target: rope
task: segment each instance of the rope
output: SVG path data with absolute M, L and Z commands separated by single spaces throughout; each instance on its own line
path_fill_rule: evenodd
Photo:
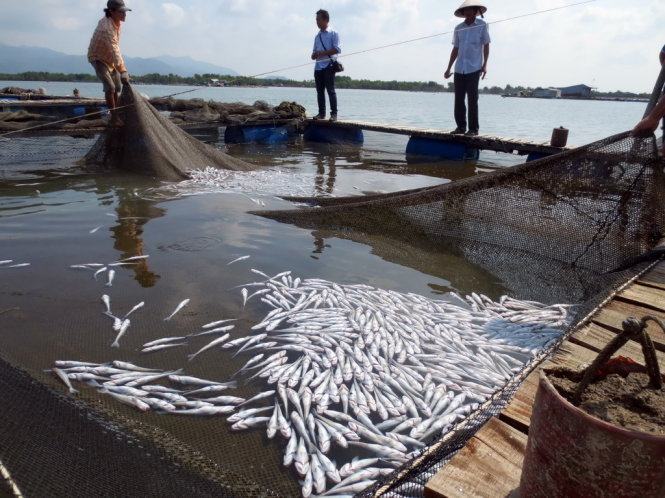
M 452 30 L 419 37 L 392 43 L 345 54 L 340 54 L 337 58 L 347 58 L 353 56 L 412 43 L 425 40 L 439 37 L 451 34 L 456 30 Z M 538 15 L 579 6 L 596 2 L 598 0 L 586 0 L 581 2 L 566 5 L 532 12 L 520 15 L 502 19 L 488 23 L 488 25 L 496 25 L 514 20 Z M 254 75 L 250 78 L 256 78 L 267 75 L 310 66 L 311 62 L 308 63 L 286 67 L 279 69 Z M 462 28 L 457 31 L 464 31 L 478 28 L 482 26 L 473 26 L 466 28 Z M 324 61 L 333 59 L 321 59 Z

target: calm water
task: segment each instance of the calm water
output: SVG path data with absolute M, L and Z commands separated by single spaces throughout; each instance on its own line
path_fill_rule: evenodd
M 498 96 L 480 95 L 481 132 L 508 137 L 519 137 L 539 141 L 549 141 L 553 127 L 565 126 L 571 130 L 570 145 L 580 145 L 631 129 L 643 114 L 646 104 L 629 102 L 554 100 L 504 98 Z M 340 118 L 445 129 L 455 128 L 453 116 L 453 95 L 449 93 L 436 94 L 392 91 L 339 90 Z M 275 105 L 285 101 L 296 101 L 306 107 L 309 115 L 318 113 L 314 89 L 290 88 L 198 88 L 195 92 L 182 97 L 253 103 L 257 100 L 263 100 Z M 85 83 L 1 82 L 0 87 L 13 85 L 29 88 L 44 87 L 49 94 L 70 95 L 75 85 L 84 97 L 98 97 L 102 96 L 101 84 Z M 163 96 L 196 88 L 150 85 L 140 85 L 140 91 L 151 97 Z
M 145 357 L 136 351 L 143 343 L 160 337 L 193 333 L 204 323 L 226 317 L 240 317 L 238 332 L 243 335 L 267 310 L 258 302 L 243 309 L 239 292 L 231 288 L 252 281 L 251 267 L 273 274 L 292 269 L 294 276 L 323 278 L 342 283 L 359 283 L 429 296 L 443 296 L 447 291 L 482 292 L 492 297 L 513 292 L 510 283 L 446 252 L 432 252 L 372 237 L 354 241 L 334 233 L 299 229 L 246 213 L 257 208 L 254 198 L 268 209 L 291 207 L 275 194 L 345 195 L 402 190 L 452 181 L 516 163 L 518 158 L 485 153 L 479 163 L 411 163 L 404 157 L 405 138 L 368 133 L 363 147 L 316 146 L 298 141 L 279 146 L 225 146 L 228 153 L 267 167 L 263 176 L 239 175 L 227 187 L 205 195 L 181 195 L 196 193 L 196 185 L 180 188 L 149 179 L 112 173 L 83 173 L 74 164 L 90 147 L 92 140 L 65 138 L 14 139 L 0 142 L 0 258 L 32 263 L 28 269 L 0 270 L 0 310 L 20 308 L 0 316 L 0 349 L 4 357 L 58 389 L 62 387 L 43 371 L 59 359 L 103 362 L 117 359 L 157 368 L 185 366 L 183 349 Z M 297 493 L 296 480 L 280 466 L 281 443 L 267 441 L 260 430 L 232 434 L 223 419 L 191 420 L 153 415 L 139 417 L 130 410 L 101 399 L 110 408 L 166 430 L 173 437 L 206 455 L 228 472 L 244 475 L 287 496 Z M 563 124 L 572 128 L 574 141 L 587 141 L 627 129 L 642 113 L 641 105 L 625 103 L 536 101 L 482 97 L 484 130 L 490 133 L 545 139 L 552 127 Z M 393 92 L 341 91 L 342 115 L 347 118 L 451 128 L 451 96 Z M 260 99 L 273 103 L 294 99 L 313 111 L 313 91 L 301 89 L 205 89 L 193 95 L 203 98 L 251 102 Z M 72 264 L 111 262 L 139 254 L 150 254 L 150 260 L 130 269 L 119 269 L 112 289 L 89 274 L 69 269 Z M 113 310 L 126 311 L 142 300 L 147 307 L 137 313 L 119 351 L 109 347 L 115 335 L 99 301 L 103 293 L 110 294 Z M 218 353 L 186 367 L 186 374 L 224 379 L 247 359 Z M 145 86 L 140 89 L 152 97 L 172 93 L 183 88 Z M 192 302 L 172 323 L 162 321 L 185 297 Z M 38 84 L 53 93 L 66 93 L 72 85 Z M 99 85 L 78 85 L 84 95 L 98 96 Z M 260 385 L 242 386 L 237 395 L 245 396 L 259 391 Z M 251 255 L 251 260 L 228 267 L 226 263 L 242 255 Z M 83 394 L 84 400 L 98 400 L 90 389 Z M 218 136 L 201 136 L 207 141 L 218 142 Z

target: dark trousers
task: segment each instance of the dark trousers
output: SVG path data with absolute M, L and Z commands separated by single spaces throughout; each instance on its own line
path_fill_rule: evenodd
M 478 104 L 479 94 L 479 84 L 481 71 L 476 72 L 467 74 L 455 73 L 454 78 L 455 100 L 455 109 L 454 111 L 457 127 L 463 130 L 467 131 L 467 108 L 464 100 L 468 97 L 468 130 L 477 132 L 479 129 Z
M 318 101 L 319 115 L 326 115 L 326 108 L 325 91 L 327 91 L 330 100 L 331 114 L 336 115 L 338 111 L 337 104 L 337 99 L 335 87 L 335 78 L 336 74 L 331 66 L 325 69 L 315 71 L 315 79 Z

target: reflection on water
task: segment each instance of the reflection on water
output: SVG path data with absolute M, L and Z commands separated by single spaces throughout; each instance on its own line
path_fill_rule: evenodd
M 114 248 L 122 253 L 120 259 L 125 259 L 135 256 L 146 255 L 143 238 L 144 225 L 153 219 L 165 216 L 166 209 L 155 206 L 153 202 L 142 199 L 123 191 L 118 194 L 116 211 L 118 223 L 111 230 L 115 241 Z M 153 287 L 161 277 L 149 269 L 149 260 L 141 260 L 131 266 L 134 272 L 136 281 L 143 287 Z

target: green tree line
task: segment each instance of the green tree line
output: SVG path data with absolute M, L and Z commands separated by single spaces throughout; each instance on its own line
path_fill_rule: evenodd
M 190 78 L 172 74 L 165 75 L 156 73 L 139 76 L 133 76 L 132 80 L 136 83 L 142 84 L 206 86 L 216 80 L 229 87 L 268 87 L 272 86 L 314 88 L 314 80 L 295 80 L 280 78 L 253 78 L 245 76 L 233 76 L 210 74 L 196 74 Z M 425 82 L 366 80 L 368 79 L 355 79 L 341 74 L 337 79 L 337 87 L 343 89 L 395 90 L 421 92 L 454 92 L 454 86 L 452 82 L 443 85 L 434 81 Z M 0 80 L 10 81 L 79 82 L 94 82 L 98 81 L 95 75 L 89 74 L 74 74 L 39 72 L 25 72 L 16 74 L 6 74 L 0 73 Z M 520 86 L 513 86 L 509 84 L 504 87 L 496 86 L 480 88 L 480 94 L 503 95 L 529 94 L 535 88 Z M 596 97 L 609 98 L 648 98 L 650 94 L 618 91 L 614 92 L 599 92 L 595 91 L 591 94 Z

